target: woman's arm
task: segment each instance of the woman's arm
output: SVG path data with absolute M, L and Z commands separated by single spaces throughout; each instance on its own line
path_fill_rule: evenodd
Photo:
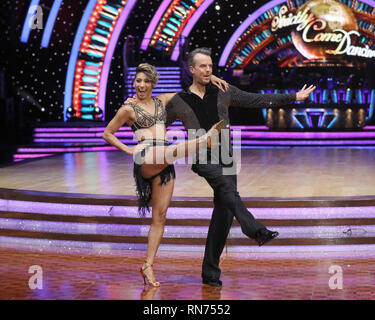
M 226 81 L 219 78 L 213 75 L 211 77 L 211 83 L 217 87 L 224 92 L 229 88 L 229 84 Z M 171 99 L 178 93 L 176 92 L 173 93 L 167 93 L 157 96 L 157 98 L 161 100 L 164 106 L 167 106 Z M 135 103 L 135 96 L 131 97 L 130 97 L 124 102 L 127 103 Z
M 211 83 L 217 87 L 224 92 L 229 88 L 229 85 L 226 81 L 221 79 L 214 75 L 211 75 Z M 157 97 L 163 102 L 163 104 L 165 107 L 175 95 L 177 93 L 166 93 L 168 94 L 163 94 Z
M 167 106 L 170 101 L 177 93 L 177 92 L 173 93 L 168 93 L 159 95 L 157 98 L 159 98 L 163 104 L 163 106 Z
M 130 115 L 130 110 L 128 106 L 123 105 L 118 111 L 115 116 L 110 122 L 107 126 L 102 136 L 102 138 L 106 141 L 111 145 L 128 154 L 132 155 L 133 153 L 133 148 L 130 147 L 124 144 L 114 135 L 119 129 L 123 125 L 128 122 Z

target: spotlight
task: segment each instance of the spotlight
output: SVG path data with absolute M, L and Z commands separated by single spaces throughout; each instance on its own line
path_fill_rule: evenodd
M 68 107 L 66 112 L 67 118 L 68 120 L 74 118 L 74 117 L 76 113 L 76 112 L 72 107 Z
M 95 107 L 94 112 L 94 116 L 95 120 L 101 119 L 103 116 L 103 112 L 101 108 L 97 107 Z
M 221 8 L 219 4 L 216 4 L 215 7 L 215 8 L 218 12 Z

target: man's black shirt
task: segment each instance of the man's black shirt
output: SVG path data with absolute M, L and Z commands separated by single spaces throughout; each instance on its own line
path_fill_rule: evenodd
M 199 121 L 201 128 L 203 128 L 207 131 L 216 123 L 220 120 L 218 116 L 217 99 L 218 101 L 218 88 L 210 84 L 206 88 L 206 92 L 202 100 L 198 95 L 193 93 L 188 89 L 185 90 L 179 93 L 179 95 L 191 108 Z
M 229 107 L 234 106 L 248 108 L 259 108 L 280 107 L 296 100 L 296 93 L 282 94 L 268 94 L 248 93 L 230 85 L 228 90 L 224 92 L 215 87 L 210 84 L 206 86 L 206 94 L 202 99 L 188 89 L 179 93 L 174 96 L 166 107 L 167 117 L 166 128 L 178 119 L 181 120 L 186 130 L 193 129 L 198 130 L 202 128 L 207 131 L 216 123 L 221 120 L 224 120 L 225 129 L 229 129 Z M 220 135 L 220 163 L 222 163 L 222 155 L 221 150 L 224 150 L 223 154 L 233 155 L 233 147 L 231 141 L 230 130 L 223 130 L 223 134 Z M 211 153 L 209 150 L 207 158 L 211 158 Z M 192 138 L 196 138 L 193 133 Z

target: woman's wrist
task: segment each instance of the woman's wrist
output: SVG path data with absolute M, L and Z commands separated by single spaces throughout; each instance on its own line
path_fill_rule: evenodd
M 124 149 L 123 150 L 126 154 L 131 155 L 133 154 L 132 148 L 128 146 L 124 145 Z

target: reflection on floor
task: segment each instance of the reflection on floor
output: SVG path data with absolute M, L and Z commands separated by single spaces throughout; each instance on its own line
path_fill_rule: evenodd
M 239 253 L 223 254 L 221 263 L 223 287 L 219 289 L 201 284 L 201 265 L 203 254 L 199 252 L 173 252 L 163 251 L 159 252 L 154 267 L 155 274 L 161 283 L 161 288 L 144 287 L 139 271 L 146 252 L 126 250 L 112 251 L 69 248 L 48 251 L 32 247 L 1 244 L 0 253 L 0 299 L 54 299 L 75 300 L 79 299 L 174 300 L 272 300 L 295 299 L 299 300 L 322 299 L 375 299 L 375 262 L 370 253 L 366 256 L 353 253 L 298 253 L 292 256 L 288 253 Z M 42 289 L 35 288 L 38 284 Z

